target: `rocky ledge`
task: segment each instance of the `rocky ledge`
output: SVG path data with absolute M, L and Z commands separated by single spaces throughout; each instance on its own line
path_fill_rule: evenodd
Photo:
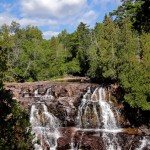
M 58 129 L 62 136 L 58 139 L 58 150 L 65 150 L 70 148 L 71 139 L 76 146 L 80 145 L 81 148 L 89 150 L 103 150 L 104 145 L 104 141 L 102 138 L 102 134 L 106 131 L 92 130 L 79 130 L 76 125 L 78 124 L 76 119 L 78 114 L 79 105 L 81 104 L 84 95 L 88 90 L 90 86 L 92 94 L 96 88 L 102 86 L 98 84 L 78 82 L 60 82 L 40 81 L 42 82 L 14 83 L 6 83 L 5 88 L 13 93 L 14 97 L 21 105 L 24 109 L 30 113 L 31 105 L 36 104 L 38 108 L 42 104 L 47 106 L 49 112 L 53 114 L 60 120 L 61 124 L 61 128 Z M 119 125 L 119 128 L 123 128 L 115 135 L 121 140 L 119 142 L 122 150 L 131 149 L 135 149 L 140 146 L 141 137 L 146 137 L 149 141 L 150 132 L 149 125 L 143 121 L 140 113 L 139 115 L 139 110 L 133 109 L 123 103 L 122 99 L 123 97 L 123 92 L 119 85 L 115 84 L 110 84 L 108 85 L 103 85 L 106 90 L 106 95 L 108 103 L 110 103 L 112 111 L 118 110 L 115 117 Z M 109 132 L 109 136 L 113 138 L 113 134 Z M 150 147 L 149 145 L 144 149 L 146 150 Z M 88 107 L 93 107 L 90 103 Z M 92 128 L 96 128 L 93 124 Z M 89 113 L 91 116 L 92 112 Z M 90 116 L 86 116 L 87 118 Z
M 6 83 L 5 85 L 6 89 L 11 90 L 14 96 L 13 98 L 17 100 L 25 110 L 30 111 L 30 108 L 32 104 L 39 102 L 45 103 L 48 107 L 50 112 L 54 114 L 62 121 L 65 126 L 73 126 L 77 123 L 75 119 L 77 115 L 77 111 L 78 107 L 81 103 L 83 96 L 87 91 L 90 86 L 90 88 L 93 94 L 93 92 L 96 88 L 101 86 L 98 84 L 89 83 L 73 82 L 60 82 L 40 81 L 42 82 L 37 82 L 17 83 Z M 111 100 L 112 109 L 118 109 L 120 113 L 116 116 L 118 120 L 123 127 L 129 126 L 130 124 L 128 120 L 124 117 L 121 115 L 123 107 L 122 102 L 118 102 L 115 97 L 120 97 L 121 93 L 119 89 L 113 86 L 109 86 L 107 89 L 107 93 L 111 93 Z M 50 90 L 48 94 L 45 94 Z

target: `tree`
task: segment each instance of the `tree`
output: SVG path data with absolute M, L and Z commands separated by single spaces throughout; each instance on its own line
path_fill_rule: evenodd
M 144 75 L 148 73 L 148 71 L 145 72 L 144 70 L 143 63 L 144 56 L 143 55 L 143 45 L 141 44 L 141 40 L 137 33 L 132 32 L 131 24 L 129 19 L 126 18 L 122 20 L 122 28 L 120 34 L 120 38 L 118 46 L 119 49 L 117 55 L 118 53 L 118 64 L 119 80 L 121 85 L 124 89 L 125 90 L 125 94 L 124 98 L 126 102 L 130 104 L 130 106 L 140 108 L 144 110 L 148 110 L 150 109 L 150 105 L 148 101 L 148 95 L 147 93 L 149 85 L 147 84 L 148 78 Z M 149 56 L 149 53 L 146 52 L 148 56 Z M 144 40 L 145 42 L 147 41 L 145 40 Z M 143 78 L 146 77 L 145 79 Z
M 110 17 L 106 16 L 103 22 L 104 23 L 97 23 L 94 30 L 92 37 L 91 35 L 92 43 L 90 49 L 90 56 L 89 54 L 90 62 L 90 68 L 88 72 L 92 77 L 96 77 L 98 81 L 98 77 L 102 81 L 105 79 L 111 78 L 113 81 L 113 79 L 117 79 L 118 76 L 116 70 L 117 72 L 117 50 L 116 46 L 119 38 L 118 39 L 118 34 L 119 30 L 117 26 L 115 24 Z
M 77 53 L 77 58 L 79 61 L 81 70 L 80 74 L 82 75 L 86 75 L 87 71 L 89 67 L 88 54 L 89 54 L 88 50 L 90 45 L 90 32 L 89 27 L 85 24 L 81 22 L 78 26 L 77 29 L 77 36 L 79 44 L 78 46 Z
M 79 61 L 78 56 L 79 41 L 76 30 L 75 32 L 72 33 L 67 35 L 65 39 L 66 43 L 66 45 L 63 41 L 64 45 L 65 54 L 66 60 L 65 58 L 66 62 L 66 73 L 69 74 L 78 75 L 80 74 L 80 70 L 81 70 Z
M 42 54 L 41 44 L 42 38 L 42 32 L 36 27 L 30 26 L 28 26 L 24 29 L 17 30 L 17 31 L 14 36 L 15 41 L 14 42 L 14 46 L 11 55 L 11 67 L 12 67 L 11 71 L 12 75 L 15 79 L 16 80 L 20 81 L 31 80 L 37 80 L 37 75 L 40 69 L 39 66 L 40 61 Z
M 121 22 L 119 21 L 127 17 L 131 17 L 130 18 L 133 24 L 136 20 L 135 19 L 135 18 L 138 11 L 141 7 L 142 3 L 142 0 L 121 0 L 122 4 L 118 7 L 118 9 L 110 13 L 111 16 L 116 16 L 115 21 L 117 22 Z
M 127 17 L 130 17 L 133 27 L 133 29 L 136 29 L 140 34 L 142 31 L 146 32 L 150 32 L 149 26 L 150 24 L 150 1 L 148 0 L 122 0 L 122 5 L 118 7 L 118 9 L 114 11 L 111 14 L 110 12 L 111 16 L 115 16 L 115 22 L 117 22 L 119 24 L 121 20 Z
M 10 59 L 9 54 L 11 53 L 13 45 L 13 39 L 11 35 L 10 34 L 10 27 L 8 25 L 4 24 L 3 24 L 0 29 L 0 55 L 1 65 L 1 69 L 2 69 L 0 74 L 1 74 L 0 76 L 5 80 L 7 80 L 8 76 L 7 70 L 8 71 L 10 66 L 9 61 Z
M 90 36 L 91 44 L 89 48 L 89 68 L 87 74 L 92 80 L 97 82 L 101 80 L 102 82 L 102 71 L 101 56 L 102 46 L 101 48 L 101 43 L 103 39 L 103 23 L 96 23 L 95 29 L 90 31 Z
M 0 112 L 1 116 L 0 121 L 0 149 L 5 149 L 5 150 L 9 149 L 14 150 L 28 150 L 31 145 L 31 137 L 30 132 L 27 132 L 27 127 L 29 127 L 29 123 L 28 121 L 29 119 L 27 113 L 26 113 L 22 110 L 21 109 L 15 100 L 12 99 L 12 95 L 9 90 L 5 90 L 2 84 L 2 82 L 0 82 Z
M 117 51 L 116 44 L 117 46 L 119 35 L 118 37 L 119 30 L 118 28 L 112 20 L 111 18 L 106 16 L 103 23 L 103 40 L 101 42 L 101 64 L 103 65 L 102 70 L 104 79 L 105 78 L 117 79 L 118 77 L 117 69 Z
M 150 1 L 148 0 L 141 0 L 141 7 L 138 8 L 135 18 L 136 21 L 133 23 L 134 28 L 140 32 L 141 34 L 143 30 L 145 32 L 147 33 L 150 33 L 150 27 L 149 29 L 150 23 Z

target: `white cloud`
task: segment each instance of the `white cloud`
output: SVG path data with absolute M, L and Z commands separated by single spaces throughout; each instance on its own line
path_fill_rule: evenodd
M 83 22 L 89 24 L 95 24 L 95 21 L 98 16 L 97 15 L 95 11 L 91 10 L 86 12 L 85 11 L 85 15 L 84 13 L 83 15 L 80 19 L 79 17 L 79 22 Z
M 48 39 L 53 36 L 57 36 L 60 32 L 50 31 L 45 31 L 47 32 L 43 32 L 43 37 L 46 39 Z
M 40 18 L 38 17 L 47 18 L 64 18 L 69 16 L 73 16 L 80 12 L 86 5 L 87 1 L 88 0 L 41 0 L 22 0 L 21 4 L 24 17 L 25 16 L 35 17 Z
M 86 23 L 90 25 L 95 23 L 97 16 L 96 12 L 88 5 L 88 1 L 86 0 L 42 0 L 44 1 L 38 0 L 22 0 L 21 3 L 21 8 L 23 15 L 24 18 L 25 16 L 25 19 L 20 20 L 21 23 L 26 25 L 27 24 L 31 24 L 39 26 L 49 25 L 51 26 L 51 27 L 50 31 L 52 28 L 56 28 L 59 26 L 67 26 L 67 28 L 72 27 L 76 27 L 81 21 Z
M 26 25 L 31 25 L 40 27 L 40 29 L 45 31 L 47 31 L 42 34 L 46 37 L 56 35 L 58 34 L 58 32 L 54 32 L 51 30 L 57 31 L 61 31 L 66 28 L 68 30 L 73 31 L 81 21 L 88 24 L 88 25 L 93 26 L 97 20 L 101 16 L 103 16 L 107 9 L 107 5 L 111 4 L 112 5 L 118 5 L 119 2 L 120 4 L 120 0 L 20 0 L 17 4 L 12 0 L 11 4 L 5 0 L 5 4 L 0 2 L 0 7 L 2 8 L 0 11 L 0 25 L 5 24 L 3 23 L 9 24 L 13 21 L 20 23 L 21 27 L 28 26 Z
M 23 19 L 19 19 L 18 22 L 23 26 L 32 25 L 37 26 L 52 25 L 56 25 L 57 23 L 57 21 L 49 19 L 50 20 L 45 19 L 35 18 L 36 19 L 28 18 L 21 18 Z
M 12 21 L 16 21 L 17 22 L 23 27 L 24 27 L 28 25 L 39 26 L 46 26 L 44 25 L 51 26 L 56 26 L 58 22 L 58 21 L 53 19 L 49 19 L 35 18 L 36 19 L 24 17 L 25 18 L 19 18 L 15 16 L 8 13 L 0 13 L 0 26 L 4 24 L 10 25 Z
M 12 21 L 16 21 L 18 19 L 16 17 L 9 15 L 11 14 L 4 13 L 0 13 L 0 26 L 4 24 L 6 24 L 10 25 Z

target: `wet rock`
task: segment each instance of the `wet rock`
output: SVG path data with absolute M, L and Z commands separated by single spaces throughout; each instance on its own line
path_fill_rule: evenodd
M 88 104 L 89 108 L 87 109 L 87 113 L 83 113 L 82 119 L 83 127 L 88 128 L 98 128 L 97 123 L 97 117 L 93 110 L 94 106 L 98 113 L 96 114 L 100 115 L 102 111 L 100 110 L 99 105 L 99 101 L 97 100 L 100 96 L 97 90 L 96 93 L 91 99 L 91 96 L 95 89 L 101 85 L 89 83 L 61 83 L 45 81 L 44 82 L 26 83 L 17 83 L 7 84 L 6 88 L 11 90 L 14 94 L 14 98 L 21 104 L 21 106 L 29 112 L 31 107 L 33 104 L 44 103 L 47 107 L 49 112 L 59 119 L 62 127 L 65 127 L 59 129 L 62 136 L 58 138 L 58 146 L 57 150 L 67 150 L 71 149 L 71 143 L 75 143 L 73 145 L 79 149 L 90 150 L 107 150 L 105 147 L 105 142 L 103 138 L 103 131 L 85 131 L 79 130 L 75 127 L 77 124 L 78 109 L 82 102 L 83 95 L 87 92 L 87 96 L 87 98 L 91 100 Z M 106 93 L 106 100 L 108 104 L 110 104 L 111 108 L 116 120 L 118 127 L 123 128 L 129 127 L 127 129 L 123 129 L 121 132 L 114 134 L 117 138 L 122 150 L 126 150 L 130 149 L 134 150 L 141 145 L 142 137 L 146 136 L 150 136 L 150 131 L 148 126 L 142 126 L 145 121 L 141 116 L 142 112 L 135 109 L 132 109 L 122 103 L 123 92 L 119 85 L 114 84 L 109 86 L 104 86 Z M 50 95 L 46 95 L 47 91 L 51 87 L 51 91 Z M 110 138 L 113 139 L 114 135 L 113 133 L 109 133 Z M 148 112 L 145 112 L 144 115 L 148 117 Z M 131 127 L 133 126 L 137 127 L 141 126 L 140 129 Z M 145 146 L 144 149 L 147 150 L 148 146 Z M 101 127 L 104 125 L 102 124 L 99 126 Z
M 143 134 L 147 136 L 150 136 L 150 128 L 146 127 L 148 126 L 142 125 L 144 126 L 139 127 L 139 133 L 143 135 Z
M 31 103 L 36 103 L 39 101 L 45 103 L 48 107 L 49 111 L 54 114 L 61 120 L 64 125 L 70 125 L 68 126 L 74 125 L 76 124 L 76 120 L 77 112 L 78 108 L 81 103 L 83 96 L 87 91 L 90 88 L 91 93 L 93 93 L 96 87 L 100 87 L 101 86 L 97 84 L 87 83 L 62 83 L 45 81 L 43 82 L 23 83 L 14 83 L 10 84 L 10 83 L 6 85 L 6 88 L 11 90 L 13 92 L 14 96 L 26 110 L 30 110 L 28 108 L 33 104 Z M 120 126 L 122 127 L 129 126 L 129 123 L 127 119 L 122 114 L 123 108 L 122 104 L 117 102 L 116 98 L 113 98 L 114 94 L 119 87 L 111 85 L 110 88 L 105 87 L 107 100 L 112 105 L 112 109 L 114 109 L 114 113 L 117 108 L 119 114 L 115 114 L 116 119 L 120 122 Z M 51 93 L 52 97 L 48 96 L 44 97 L 46 93 L 49 88 L 51 88 Z M 92 101 L 96 100 L 93 96 Z M 97 97 L 99 95 L 97 90 Z M 91 94 L 89 94 L 89 97 L 91 97 Z M 112 91 L 112 93 L 108 92 Z M 36 90 L 36 95 L 35 93 Z M 111 97 L 111 102 L 110 100 Z

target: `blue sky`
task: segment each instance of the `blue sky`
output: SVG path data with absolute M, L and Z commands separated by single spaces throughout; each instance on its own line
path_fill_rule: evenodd
M 105 14 L 106 14 L 116 9 L 117 9 L 118 5 L 120 5 L 120 0 L 0 0 L 0 25 L 5 24 L 3 23 L 10 24 L 12 20 L 13 21 L 20 23 L 21 27 L 26 27 L 24 26 L 31 25 L 38 26 L 38 27 L 43 33 L 43 37 L 48 39 L 49 38 L 54 35 L 54 36 L 58 34 L 60 32 L 65 29 L 69 32 L 73 32 L 79 24 L 81 21 L 91 26 L 89 27 L 94 27 L 95 23 L 97 22 L 101 22 L 103 19 Z

